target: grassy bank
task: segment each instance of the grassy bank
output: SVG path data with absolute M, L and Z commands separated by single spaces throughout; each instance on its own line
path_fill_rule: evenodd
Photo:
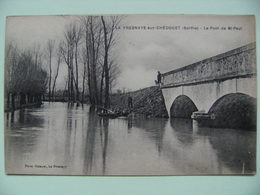
M 164 103 L 164 99 L 162 95 L 162 93 L 159 87 L 157 86 L 152 86 L 154 87 L 150 87 L 131 92 L 120 94 L 115 94 L 111 95 L 111 107 L 114 109 L 121 110 L 119 111 L 125 110 L 129 111 L 128 104 L 128 97 L 131 96 L 133 100 L 133 110 L 132 108 L 133 113 L 141 115 L 145 117 L 155 118 L 156 117 L 164 118 L 168 118 L 168 114 Z

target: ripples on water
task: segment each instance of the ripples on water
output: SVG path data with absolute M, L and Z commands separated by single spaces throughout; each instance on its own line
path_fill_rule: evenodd
M 132 120 L 124 118 L 112 119 L 101 118 L 97 116 L 94 109 L 86 105 L 78 107 L 63 103 L 44 103 L 41 107 L 21 110 L 10 113 L 5 113 L 5 135 L 6 169 L 7 173 L 28 174 L 90 175 L 182 175 L 215 174 L 253 174 L 256 169 L 255 155 L 256 139 L 256 132 L 252 132 L 229 129 L 199 128 L 191 120 L 179 119 L 138 119 Z

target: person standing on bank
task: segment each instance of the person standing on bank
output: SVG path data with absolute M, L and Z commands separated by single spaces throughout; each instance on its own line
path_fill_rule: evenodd
M 130 111 L 133 107 L 133 100 L 131 96 L 129 96 L 128 99 L 128 109 L 130 109 Z
M 161 75 L 160 71 L 158 71 L 157 78 L 157 82 L 160 87 L 161 81 Z

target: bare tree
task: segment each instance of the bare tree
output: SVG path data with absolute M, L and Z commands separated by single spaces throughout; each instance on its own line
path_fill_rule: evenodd
M 84 34 L 85 48 L 84 57 L 82 57 L 83 61 L 85 60 L 86 62 L 86 66 L 87 78 L 88 84 L 89 98 L 91 105 L 93 102 L 93 94 L 91 85 L 92 81 L 91 83 L 92 78 L 91 77 L 91 73 L 90 68 L 91 70 L 90 63 L 90 46 L 89 41 L 90 43 L 89 27 L 90 21 L 90 17 L 86 16 L 88 17 L 82 17 L 81 19 L 84 30 Z M 83 77 L 83 81 L 84 83 L 84 79 Z
M 103 65 L 102 67 L 102 72 L 100 82 L 100 104 L 103 105 L 103 95 L 104 81 L 104 76 L 105 70 Z
M 74 45 L 75 35 L 75 29 L 73 25 L 74 24 L 71 24 L 67 26 L 64 33 L 65 41 L 63 41 L 60 45 L 60 50 L 64 60 L 67 65 L 68 69 L 68 100 L 71 101 L 75 101 L 74 92 L 74 85 L 75 81 L 74 74 L 73 62 L 74 56 L 74 49 L 75 43 Z
M 39 64 L 41 61 L 42 55 L 43 55 L 41 51 L 41 47 L 39 43 L 36 44 L 36 42 L 33 46 L 32 53 L 34 54 L 32 54 L 34 58 L 35 64 L 36 67 L 40 65 Z
M 66 28 L 64 33 L 65 41 L 63 41 L 60 47 L 61 53 L 62 56 L 68 67 L 68 92 L 69 100 L 75 102 L 75 100 L 79 101 L 79 93 L 80 95 L 79 86 L 79 57 L 80 45 L 82 37 L 82 26 L 76 23 L 77 22 L 72 22 Z M 76 98 L 75 95 L 74 88 L 76 91 Z
M 97 83 L 97 60 L 99 56 L 99 52 L 101 39 L 101 29 L 100 25 L 97 20 L 97 17 L 90 16 L 90 44 L 91 42 L 90 56 L 92 68 L 93 89 L 94 100 L 94 104 L 99 104 L 98 90 Z
M 102 25 L 103 27 L 104 45 L 104 60 L 103 67 L 104 65 L 105 84 L 105 98 L 104 107 L 106 108 L 110 107 L 110 98 L 109 94 L 110 90 L 110 84 L 109 65 L 109 52 L 112 47 L 114 43 L 114 34 L 116 26 L 120 23 L 120 18 L 117 16 L 112 16 L 108 17 L 109 21 L 110 22 L 106 22 L 103 16 L 101 16 Z
M 84 28 L 84 38 L 86 51 L 87 61 L 87 71 L 88 85 L 90 100 L 91 104 L 98 104 L 100 103 L 98 93 L 98 77 L 97 79 L 98 71 L 98 60 L 100 57 L 100 48 L 102 39 L 101 34 L 102 36 L 102 30 L 100 22 L 96 16 L 87 16 L 89 17 L 84 17 L 83 16 L 82 21 Z
M 112 88 L 114 88 L 116 84 L 116 81 L 121 72 L 121 71 L 118 64 L 114 61 L 116 60 L 111 59 L 113 60 L 110 60 L 109 65 L 110 82 L 110 94 L 112 90 Z
M 53 83 L 52 90 L 52 100 L 56 100 L 54 99 L 55 97 L 55 93 L 56 83 L 59 72 L 61 61 L 61 53 L 58 49 L 57 56 L 57 58 L 56 71 Z
M 75 60 L 76 76 L 75 82 L 76 92 L 76 100 L 79 101 L 79 72 L 78 59 L 79 47 L 82 36 L 82 27 L 81 25 L 77 25 L 75 24 L 74 26 L 75 30 L 73 32 L 75 33 L 74 37 L 75 35 L 74 43 L 75 41 Z
M 82 97 L 81 99 L 83 104 L 84 100 L 85 94 L 85 85 L 87 73 L 87 57 L 86 48 L 83 48 L 82 51 L 82 57 L 83 69 L 83 73 L 82 78 L 83 76 L 82 81 Z
M 51 92 L 52 76 L 52 58 L 55 45 L 55 41 L 50 39 L 49 39 L 47 43 L 47 54 L 49 62 L 49 85 L 48 83 L 49 89 L 48 89 L 49 91 L 49 101 L 51 101 Z

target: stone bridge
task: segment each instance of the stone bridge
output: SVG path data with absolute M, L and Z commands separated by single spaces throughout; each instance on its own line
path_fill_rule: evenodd
M 216 56 L 206 59 L 172 71 L 162 74 L 162 82 L 161 87 L 165 102 L 166 108 L 170 117 L 190 118 L 193 112 L 198 111 L 222 115 L 221 121 L 216 120 L 216 123 L 223 123 L 223 124 L 218 126 L 233 127 L 232 123 L 249 123 L 255 125 L 256 105 L 256 43 L 251 43 L 246 45 Z M 237 118 L 233 120 L 232 116 L 241 115 Z M 225 123 L 230 123 L 229 125 L 224 124 Z

